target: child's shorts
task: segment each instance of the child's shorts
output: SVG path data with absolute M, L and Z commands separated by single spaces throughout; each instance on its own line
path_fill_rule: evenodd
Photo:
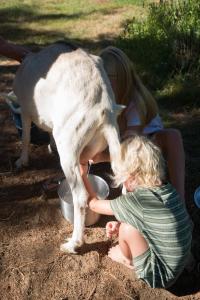
M 145 281 L 150 287 L 155 288 L 166 288 L 171 286 L 176 280 L 183 270 L 185 268 L 181 266 L 181 268 L 179 272 L 178 272 L 175 277 L 174 275 L 163 263 L 159 258 L 154 252 L 153 250 L 149 248 L 148 250 L 141 255 L 133 259 L 133 263 L 135 272 L 138 278 L 139 278 Z

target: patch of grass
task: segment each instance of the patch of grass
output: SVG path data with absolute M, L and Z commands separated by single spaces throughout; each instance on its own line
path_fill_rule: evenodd
M 168 110 L 182 110 L 194 109 L 200 107 L 200 92 L 199 79 L 200 61 L 199 57 L 200 43 L 200 23 L 199 19 L 200 13 L 200 6 L 198 1 L 192 0 L 188 1 L 165 1 L 164 4 L 151 5 L 146 16 L 142 19 L 134 18 L 126 22 L 124 26 L 124 30 L 116 43 L 118 47 L 124 50 L 133 61 L 136 66 L 136 69 L 142 78 L 144 82 L 155 94 L 161 107 Z
M 168 81 L 164 88 L 160 90 L 158 89 L 156 92 L 156 96 L 158 99 L 159 103 L 162 107 L 167 109 L 170 110 L 176 110 L 176 111 L 192 109 L 199 108 L 200 106 L 200 86 L 199 81 L 195 81 L 190 78 L 180 76 L 176 76 Z
M 73 39 L 84 43 L 90 41 L 90 46 L 92 41 L 96 42 L 103 39 L 112 40 L 119 35 L 124 20 L 131 18 L 137 14 L 141 15 L 141 11 L 145 9 L 140 5 L 144 2 L 139 0 L 131 1 L 127 1 L 123 0 L 119 1 L 77 0 L 70 0 L 66 1 L 60 0 L 45 0 L 41 1 L 37 0 L 2 0 L 0 4 L 0 18 L 1 22 L 0 31 L 0 35 L 15 42 L 28 45 L 35 44 L 43 46 L 56 40 L 65 38 L 69 39 Z

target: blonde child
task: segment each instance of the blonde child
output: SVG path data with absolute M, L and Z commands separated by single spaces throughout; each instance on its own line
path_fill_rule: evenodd
M 86 175 L 84 175 L 84 180 L 90 193 L 93 193 L 92 198 L 89 199 L 89 208 L 95 212 L 107 215 L 114 215 L 118 221 L 108 222 L 106 226 L 106 231 L 108 238 L 114 234 L 118 235 L 118 245 L 110 249 L 108 256 L 112 259 L 134 269 L 138 277 L 154 288 L 167 287 L 173 284 L 185 266 L 190 253 L 191 239 L 191 227 L 188 214 L 182 201 L 173 186 L 169 183 L 165 183 L 164 178 L 164 168 L 163 161 L 160 149 L 148 139 L 143 136 L 134 136 L 136 137 L 126 139 L 122 144 L 122 157 L 115 169 L 114 181 L 118 185 L 122 183 L 128 193 L 113 200 L 99 200 L 95 197 Z
M 164 129 L 161 119 L 158 113 L 158 108 L 155 100 L 149 91 L 143 84 L 135 71 L 133 64 L 124 52 L 117 48 L 111 46 L 104 49 L 100 54 L 100 55 L 103 60 L 105 69 L 109 78 L 114 92 L 117 104 L 121 104 L 126 105 L 126 108 L 119 118 L 119 125 L 122 139 L 132 135 L 134 133 L 142 134 L 147 136 L 153 140 L 161 149 L 168 166 L 169 179 L 180 195 L 182 200 L 184 200 L 185 167 L 185 158 L 183 145 L 181 135 L 179 131 L 175 129 Z M 109 158 L 105 158 L 102 160 L 109 160 Z

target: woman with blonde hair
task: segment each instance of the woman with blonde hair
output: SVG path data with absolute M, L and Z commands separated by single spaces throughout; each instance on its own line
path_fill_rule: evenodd
M 118 120 L 122 140 L 125 138 L 130 136 L 135 133 L 146 135 L 160 147 L 167 163 L 170 183 L 172 183 L 180 195 L 184 202 L 185 168 L 185 158 L 183 144 L 180 132 L 176 129 L 168 128 L 170 129 L 164 129 L 161 118 L 158 113 L 158 107 L 154 98 L 147 88 L 143 84 L 135 70 L 132 62 L 123 51 L 115 47 L 109 46 L 99 53 L 104 63 L 104 67 L 110 80 L 115 96 L 117 103 L 126 105 L 126 108 L 120 116 Z M 105 160 L 109 160 L 109 159 L 105 152 L 102 157 L 96 157 L 96 159 Z
M 154 288 L 168 287 L 173 284 L 181 273 L 187 263 L 190 253 L 192 234 L 191 224 L 185 207 L 174 187 L 169 183 L 165 183 L 164 162 L 160 149 L 145 136 L 135 136 L 128 138 L 122 143 L 121 148 L 122 153 L 121 160 L 115 168 L 114 180 L 116 185 L 122 184 L 127 193 L 113 200 L 99 200 L 95 197 L 86 175 L 84 175 L 84 179 L 87 184 L 89 192 L 91 196 L 89 200 L 89 208 L 95 212 L 106 215 L 114 215 L 118 221 L 111 221 L 106 224 L 106 229 L 107 237 L 118 236 L 118 244 L 110 249 L 108 255 L 111 259 L 133 269 L 138 277 Z

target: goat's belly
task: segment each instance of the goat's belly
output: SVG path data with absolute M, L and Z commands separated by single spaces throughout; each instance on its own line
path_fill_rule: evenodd
M 50 132 L 52 132 L 53 128 L 52 124 L 51 123 L 43 122 L 45 121 L 40 121 L 36 120 L 38 121 L 33 121 L 37 126 L 45 131 Z
M 33 100 L 32 105 L 29 106 L 29 109 L 32 107 L 31 111 L 29 110 L 31 117 L 32 120 L 37 126 L 46 131 L 51 132 L 53 128 L 53 122 L 52 118 L 53 110 L 51 101 L 49 101 L 48 97 L 35 97 Z
M 81 155 L 82 159 L 82 160 L 87 161 L 90 159 L 91 159 L 97 154 L 103 151 L 107 148 L 107 143 L 103 135 L 97 135 L 91 140 L 83 150 Z
M 37 118 L 33 118 L 33 121 L 37 126 L 45 131 L 52 132 L 53 128 L 53 125 L 51 120 L 49 119 L 45 119 L 41 117 Z
M 102 135 L 98 135 L 94 137 L 87 146 L 92 152 L 95 152 L 95 154 L 99 153 L 103 151 L 107 148 L 107 143 L 105 139 Z

